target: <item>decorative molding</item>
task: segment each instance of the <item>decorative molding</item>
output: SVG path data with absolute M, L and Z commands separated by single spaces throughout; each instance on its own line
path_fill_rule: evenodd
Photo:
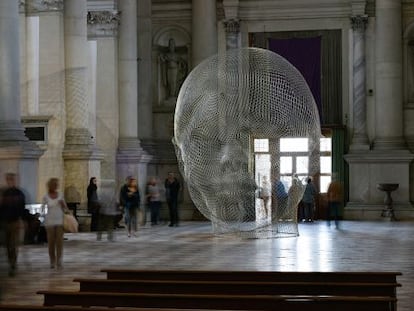
M 375 17 L 375 1 L 373 0 L 369 0 L 367 1 L 366 10 L 366 14 L 370 17 Z
M 27 13 L 52 12 L 59 11 L 63 11 L 63 0 L 26 0 L 25 3 L 25 8 Z M 20 6 L 21 4 L 24 1 L 20 1 Z
M 355 15 L 350 17 L 351 21 L 351 25 L 353 30 L 355 31 L 359 31 L 364 32 L 368 21 L 368 16 L 366 15 Z
M 172 21 L 176 21 L 178 23 L 182 25 L 188 22 L 191 26 L 192 16 L 192 6 L 191 1 L 174 1 L 168 0 L 170 1 L 152 1 L 152 7 L 151 14 L 153 22 L 162 24 L 169 23 Z
M 228 20 L 224 20 L 223 22 L 225 29 L 226 33 L 239 33 L 240 31 L 240 21 L 237 19 L 230 19 Z
M 24 13 L 25 11 L 25 1 L 27 0 L 19 0 L 19 13 Z
M 354 15 L 359 16 L 357 15 L 362 15 L 366 14 L 366 4 L 367 6 L 366 0 L 352 0 L 351 5 L 351 14 Z
M 244 21 L 257 20 L 265 21 L 274 20 L 310 19 L 325 18 L 345 18 L 351 16 L 351 8 L 349 0 L 340 0 L 336 1 L 320 0 L 318 4 L 313 1 L 301 0 L 279 1 L 258 0 L 254 1 L 242 1 L 239 8 L 239 18 Z
M 118 27 L 120 23 L 121 15 L 120 11 L 89 11 L 87 15 L 88 32 L 88 36 L 95 37 L 112 37 L 117 36 L 118 32 Z
M 32 124 L 36 123 L 36 124 L 40 123 L 42 124 L 46 124 L 50 121 L 49 120 L 53 118 L 53 116 L 51 115 L 34 115 L 30 116 L 21 116 L 21 121 L 23 125 L 28 124 Z
M 87 23 L 90 24 L 114 24 L 119 25 L 120 19 L 120 12 L 118 11 L 89 11 L 87 15 Z
M 225 18 L 228 19 L 237 19 L 238 17 L 239 11 L 238 13 L 240 2 L 239 0 L 223 0 L 223 9 L 225 14 Z

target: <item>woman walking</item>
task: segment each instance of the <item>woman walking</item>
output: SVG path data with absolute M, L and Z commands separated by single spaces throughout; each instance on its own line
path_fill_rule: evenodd
M 42 212 L 46 211 L 44 223 L 45 225 L 47 235 L 49 256 L 50 260 L 50 268 L 62 268 L 63 242 L 63 237 L 64 233 L 63 222 L 64 214 L 69 212 L 65 201 L 62 194 L 58 191 L 59 181 L 57 178 L 51 178 L 46 185 L 48 189 L 42 201 Z
M 125 222 L 127 227 L 128 233 L 128 238 L 132 235 L 136 236 L 137 226 L 137 212 L 140 206 L 140 195 L 137 184 L 137 180 L 132 177 L 128 177 L 127 184 L 122 187 L 120 195 L 121 199 L 121 203 L 124 205 L 125 211 Z

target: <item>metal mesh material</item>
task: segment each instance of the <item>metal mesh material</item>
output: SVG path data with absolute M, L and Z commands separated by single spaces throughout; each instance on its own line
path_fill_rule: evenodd
M 307 137 L 309 142 L 309 175 L 313 175 L 316 169 L 314 150 L 320 136 L 319 116 L 313 97 L 303 77 L 290 63 L 280 56 L 270 51 L 256 48 L 244 48 L 227 51 L 225 55 L 212 56 L 201 63 L 188 75 L 180 90 L 175 113 L 174 142 L 181 171 L 188 187 L 191 198 L 200 212 L 212 222 L 214 233 L 237 233 L 244 237 L 277 237 L 298 235 L 297 216 L 297 206 L 303 195 L 304 187 L 301 181 L 293 173 L 291 186 L 284 195 L 279 193 L 280 165 L 278 159 L 279 139 L 283 137 Z M 268 181 L 268 190 L 258 186 L 255 178 L 254 157 L 252 150 L 252 141 L 257 137 L 264 137 L 270 140 L 271 168 L 271 175 Z M 267 190 L 271 192 L 271 197 L 267 205 L 267 216 L 260 212 L 264 207 L 257 194 Z

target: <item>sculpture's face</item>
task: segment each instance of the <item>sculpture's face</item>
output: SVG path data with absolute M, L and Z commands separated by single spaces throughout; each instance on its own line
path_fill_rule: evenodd
M 178 159 L 192 198 L 198 209 L 208 218 L 219 222 L 238 223 L 254 219 L 255 212 L 254 205 L 256 185 L 251 167 L 250 142 L 255 135 L 276 139 L 281 137 L 318 136 L 320 132 L 318 115 L 312 96 L 301 75 L 281 57 L 267 50 L 255 49 L 229 50 L 225 59 L 211 58 L 203 62 L 192 71 L 181 88 L 177 102 L 175 117 L 175 135 L 174 140 Z

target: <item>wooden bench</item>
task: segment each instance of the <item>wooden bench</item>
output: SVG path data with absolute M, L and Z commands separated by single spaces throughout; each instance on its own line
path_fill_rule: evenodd
M 80 292 L 111 292 L 134 293 L 158 293 L 179 294 L 242 295 L 326 295 L 334 296 L 336 295 L 349 296 L 377 296 L 396 297 L 396 287 L 401 285 L 397 283 L 383 283 L 375 282 L 371 283 L 361 282 L 342 282 L 339 280 L 335 282 L 293 281 L 270 282 L 248 281 L 191 281 L 169 280 L 131 280 L 99 279 L 90 279 L 78 278 L 73 280 L 79 283 Z
M 397 276 L 401 276 L 401 272 L 290 272 L 268 271 L 224 271 L 216 270 L 212 271 L 198 270 L 139 270 L 117 269 L 102 269 L 101 272 L 107 273 L 107 279 L 128 280 L 178 280 L 182 281 L 187 280 L 210 281 L 248 281 L 271 282 L 301 282 L 305 281 L 312 282 L 345 282 L 382 283 L 397 283 Z
M 366 297 L 344 296 L 302 296 L 298 295 L 288 296 L 266 295 L 203 295 L 181 294 L 156 294 L 97 292 L 75 292 L 53 291 L 39 291 L 38 294 L 44 295 L 44 305 L 49 306 L 62 305 L 87 307 L 92 306 L 121 307 L 156 308 L 197 309 L 220 310 L 267 310 L 290 311 L 301 311 L 305 310 L 312 311 L 350 311 L 387 311 L 392 310 L 392 305 L 396 303 L 396 299 L 391 297 Z
M 88 307 L 84 307 L 86 308 L 81 307 L 65 306 L 52 306 L 30 305 L 0 305 L 0 310 L 13 311 L 108 311 L 108 307 L 96 308 L 91 309 Z M 175 309 L 168 309 L 162 308 L 164 309 L 150 308 L 123 308 L 122 311 L 167 311 L 169 310 L 174 311 L 178 311 Z
M 318 295 L 368 297 L 375 296 L 395 299 L 388 310 L 393 311 L 397 309 L 396 299 L 397 295 L 396 290 L 400 285 L 397 281 L 397 276 L 402 274 L 398 272 L 286 272 L 264 271 L 230 271 L 180 270 L 139 270 L 117 269 L 102 269 L 101 271 L 107 273 L 107 281 L 127 281 L 138 280 L 142 282 L 147 281 L 147 288 L 144 292 L 157 292 L 157 288 L 163 293 L 190 293 L 187 289 L 194 294 L 261 294 L 284 295 Z M 98 283 L 79 283 L 83 289 L 90 285 L 89 290 L 98 291 L 98 287 L 92 288 L 97 285 L 103 290 L 115 285 L 103 282 Z M 121 289 L 126 292 L 134 292 L 132 287 L 141 285 L 125 282 Z M 251 286 L 243 284 L 243 282 L 257 282 Z M 216 285 L 201 282 L 214 282 L 223 284 Z M 174 286 L 167 282 L 180 282 Z M 191 285 L 184 282 L 198 282 Z M 228 285 L 224 282 L 234 282 Z M 148 281 L 157 282 L 152 284 Z

